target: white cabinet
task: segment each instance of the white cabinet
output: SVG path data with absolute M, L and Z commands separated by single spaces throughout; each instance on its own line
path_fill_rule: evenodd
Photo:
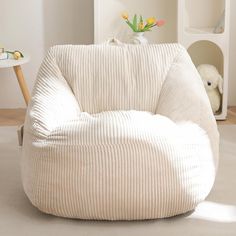
M 227 113 L 228 85 L 229 48 L 229 33 L 230 11 L 230 0 L 178 0 L 178 42 L 186 47 L 195 65 L 197 66 L 201 64 L 212 64 L 216 67 L 224 79 L 223 88 L 223 92 L 220 111 L 215 115 L 217 120 L 222 120 L 226 119 Z M 220 33 L 215 33 L 215 28 L 220 20 L 224 23 L 224 30 Z

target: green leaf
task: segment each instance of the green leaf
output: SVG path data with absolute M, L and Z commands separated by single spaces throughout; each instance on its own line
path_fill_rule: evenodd
M 145 31 L 150 29 L 155 26 L 155 24 L 151 24 L 150 26 L 150 24 L 146 24 L 144 28 Z
M 140 17 L 140 23 L 143 23 L 143 18 L 141 14 Z
M 154 26 L 152 25 L 150 25 L 146 24 L 143 30 L 143 32 L 150 31 L 152 30 L 150 29 Z
M 130 21 L 126 21 L 126 22 L 133 31 L 135 32 L 135 31 L 134 27 Z
M 137 19 L 137 15 L 135 14 L 133 18 L 133 27 L 135 32 L 137 32 L 138 28 Z
M 144 27 L 144 31 L 145 30 L 148 28 L 149 28 L 150 25 L 146 24 Z

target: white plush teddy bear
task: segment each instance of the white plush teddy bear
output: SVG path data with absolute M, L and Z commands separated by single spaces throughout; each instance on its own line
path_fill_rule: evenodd
M 197 69 L 200 74 L 200 75 L 202 78 L 206 91 L 210 101 L 213 112 L 215 113 L 218 111 L 219 111 L 221 104 L 221 99 L 223 92 L 223 80 L 221 76 L 215 66 L 207 64 L 202 64 L 197 67 Z

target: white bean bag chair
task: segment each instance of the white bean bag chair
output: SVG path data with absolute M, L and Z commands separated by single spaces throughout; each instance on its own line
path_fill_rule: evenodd
M 26 118 L 22 160 L 22 175 L 24 190 L 33 205 L 46 213 L 64 217 L 87 219 L 112 220 L 133 220 L 169 217 L 193 210 L 209 194 L 214 182 L 218 160 L 218 145 L 219 139 L 216 123 L 202 82 L 186 50 L 177 44 L 135 46 L 127 45 L 56 46 L 50 49 L 42 65 L 33 91 Z

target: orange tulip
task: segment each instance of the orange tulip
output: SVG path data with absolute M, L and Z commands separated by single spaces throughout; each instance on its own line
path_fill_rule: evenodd
M 123 12 L 125 13 L 121 13 L 123 14 L 121 15 L 123 19 L 128 20 L 128 16 L 129 17 L 127 12 Z

